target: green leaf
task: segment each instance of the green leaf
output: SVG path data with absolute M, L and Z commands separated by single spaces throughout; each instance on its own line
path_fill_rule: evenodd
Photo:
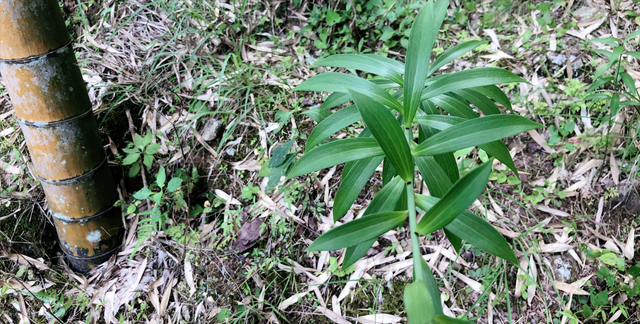
M 621 72 L 620 74 L 621 78 L 631 94 L 633 95 L 637 95 L 638 93 L 638 89 L 636 88 L 634 79 L 626 72 Z
M 413 22 L 409 38 L 409 44 L 406 55 L 405 62 L 405 80 L 403 89 L 404 93 L 404 111 L 405 125 L 409 126 L 412 122 L 419 105 L 422 91 L 423 91 L 429 65 L 432 48 L 437 35 L 438 29 L 434 30 L 434 6 L 432 1 L 428 1 L 420 11 Z
M 349 209 L 358 196 L 361 191 L 382 161 L 384 157 L 380 156 L 380 157 L 367 158 L 356 161 L 346 174 L 342 177 L 340 185 L 334 199 L 333 212 L 334 221 L 336 221 L 342 217 Z
M 357 160 L 369 157 L 381 156 L 385 153 L 380 147 L 377 141 L 373 138 L 350 138 L 331 142 L 314 148 L 305 154 L 292 166 L 287 175 L 289 179 L 295 177 L 346 162 Z
M 164 188 L 166 180 L 166 174 L 165 169 L 162 165 L 156 175 L 156 183 L 160 188 Z
M 132 178 L 136 176 L 139 173 L 141 166 L 139 162 L 135 162 L 137 163 L 132 164 L 128 174 L 129 177 Z
M 149 132 L 142 138 L 142 145 L 145 146 L 149 145 L 152 141 L 152 134 L 153 133 Z
M 340 15 L 334 11 L 329 9 L 326 14 L 326 22 L 328 26 L 332 26 L 336 23 L 340 21 Z
M 526 131 L 543 126 L 539 124 L 517 115 L 490 115 L 465 121 L 442 131 L 419 144 L 411 153 L 415 156 L 433 155 L 456 151 L 461 149 L 488 143 Z
M 151 143 L 153 144 L 148 145 L 145 150 L 145 154 L 151 155 L 155 154 L 160 150 L 161 146 L 162 145 L 155 143 Z
M 433 302 L 434 312 L 437 315 L 443 315 L 443 310 L 441 300 L 441 294 L 434 276 L 429 266 L 424 259 L 425 258 L 420 257 L 422 265 L 422 282 L 424 283 L 428 290 Z
M 511 103 L 509 99 L 506 95 L 501 89 L 494 85 L 486 85 L 488 86 L 476 87 L 469 89 L 479 93 L 501 104 L 508 109 L 512 111 L 512 107 Z
M 498 108 L 495 103 L 485 96 L 475 91 L 468 89 L 461 89 L 463 90 L 458 90 L 454 92 L 462 97 L 479 109 L 486 115 L 500 114 L 500 110 Z
M 469 104 L 461 100 L 460 101 L 456 95 L 455 97 L 450 94 L 441 94 L 443 95 L 436 96 L 428 100 L 430 102 L 440 107 L 447 112 L 452 115 L 457 117 L 461 117 L 467 119 L 478 118 L 479 116 L 469 105 Z
M 455 318 L 453 318 L 443 315 L 437 315 L 433 318 L 433 322 L 436 324 L 472 324 L 474 323 L 468 321 Z
M 373 239 L 402 224 L 408 215 L 407 211 L 396 211 L 392 212 L 385 212 L 373 214 L 354 220 L 330 230 L 316 239 L 305 251 L 330 251 L 356 245 Z
M 365 56 L 370 58 L 376 60 L 378 64 L 385 65 L 387 69 L 399 74 L 404 74 L 405 69 L 405 65 L 401 62 L 381 55 L 375 54 L 364 54 L 361 56 Z
M 449 231 L 474 246 L 492 255 L 502 258 L 515 264 L 518 264 L 518 260 L 505 239 L 496 229 L 484 220 L 465 209 L 444 228 Z M 416 205 L 421 209 L 426 211 L 431 209 L 440 199 L 420 194 L 415 194 L 415 199 Z
M 140 157 L 141 153 L 134 153 L 127 155 L 127 157 L 122 161 L 123 165 L 130 165 L 137 161 Z
M 400 112 L 402 111 L 402 105 L 385 90 L 373 83 L 353 75 L 333 72 L 326 72 L 315 76 L 303 82 L 292 90 L 297 91 L 321 91 L 340 92 L 347 93 L 347 87 L 367 95 L 376 101 L 381 103 Z
M 151 168 L 152 167 L 153 159 L 153 155 L 148 154 L 144 154 L 143 159 L 143 163 L 147 168 Z
M 292 140 L 280 145 L 273 150 L 271 159 L 269 161 L 269 167 L 271 168 L 275 168 L 281 165 L 285 162 L 287 156 L 295 140 Z
M 377 195 L 373 199 L 363 215 L 363 218 L 376 213 L 393 211 L 399 200 L 405 186 L 404 181 L 399 177 L 395 177 L 387 183 Z M 377 238 L 374 238 L 366 242 L 361 243 L 356 246 L 348 247 L 346 251 L 343 263 L 343 267 L 348 267 L 363 257 L 375 242 Z
M 608 37 L 604 38 L 595 38 L 588 41 L 589 42 L 600 43 L 612 46 L 613 47 L 615 47 L 621 44 L 622 44 L 622 40 L 612 37 Z
M 136 192 L 132 195 L 133 198 L 138 200 L 142 200 L 146 199 L 153 193 L 149 188 L 145 187 L 140 190 Z
M 443 230 L 447 239 L 448 239 L 455 251 L 459 254 L 462 247 L 462 239 L 451 232 L 445 227 Z
M 619 94 L 613 94 L 611 100 L 610 104 L 610 108 L 611 118 L 613 118 L 618 114 L 620 107 L 620 98 Z
M 348 90 L 361 115 L 366 125 L 385 153 L 386 157 L 401 177 L 406 181 L 410 181 L 413 177 L 413 163 L 410 149 L 402 130 L 400 126 L 392 114 L 385 107 L 363 94 L 356 91 Z
M 322 107 L 316 107 L 307 110 L 303 112 L 301 112 L 302 115 L 306 115 L 317 123 L 319 123 L 332 114 L 327 110 L 323 110 Z
M 339 110 L 327 117 L 314 128 L 308 138 L 305 150 L 308 151 L 315 146 L 321 143 L 322 141 L 331 136 L 340 130 L 362 119 L 362 118 L 356 106 L 354 105 Z
M 415 160 L 421 175 L 427 186 L 431 195 L 435 197 L 442 197 L 448 190 L 452 186 L 452 182 L 442 168 L 438 164 L 433 157 L 427 156 L 414 158 Z
M 182 179 L 177 177 L 173 178 L 172 178 L 167 185 L 167 189 L 169 192 L 173 192 L 177 190 L 180 186 L 182 183 Z
M 635 37 L 636 37 L 640 36 L 640 29 L 638 30 L 637 30 L 629 34 L 624 40 L 625 43 L 629 41 L 631 39 Z
M 143 138 L 138 134 L 136 134 L 138 133 L 134 134 L 134 144 L 138 149 L 143 150 L 145 145 L 144 142 Z
M 429 85 L 422 93 L 422 100 L 426 100 L 441 94 L 463 89 L 489 85 L 516 82 L 526 82 L 523 79 L 509 71 L 498 68 L 478 68 L 465 70 L 448 74 L 434 78 L 434 82 Z
M 404 301 L 409 323 L 414 324 L 431 324 L 435 315 L 435 311 L 433 305 L 433 299 L 429 292 L 426 285 L 420 280 L 418 280 L 406 285 L 404 291 Z
M 491 169 L 492 161 L 491 160 L 472 170 L 456 182 L 436 204 L 426 212 L 416 228 L 416 232 L 425 235 L 441 228 L 447 225 L 459 214 L 470 206 L 480 195 L 486 186 Z
M 471 51 L 477 47 L 487 43 L 483 41 L 473 40 L 462 43 L 450 48 L 438 57 L 429 68 L 427 76 L 429 76 L 435 72 L 448 63 L 461 56 Z
M 336 54 L 323 59 L 319 59 L 315 64 L 317 65 L 358 70 L 374 74 L 385 77 L 401 85 L 402 85 L 403 81 L 401 74 L 404 70 L 397 71 L 398 65 L 387 62 L 390 61 L 395 62 L 394 60 L 377 55 L 367 55 L 345 54 Z M 401 64 L 400 67 L 404 67 Z
M 349 101 L 350 100 L 350 96 L 346 93 L 338 92 L 334 92 L 327 97 L 323 103 L 321 107 L 322 110 L 328 110 L 332 108 L 336 107 Z

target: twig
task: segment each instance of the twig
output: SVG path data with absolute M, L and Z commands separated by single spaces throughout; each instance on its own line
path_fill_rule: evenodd
M 135 126 L 134 126 L 132 117 L 129 110 L 126 110 L 126 115 L 128 120 L 130 133 L 131 133 L 132 141 L 133 139 L 135 145 Z M 146 176 L 146 174 L 145 167 L 143 163 L 139 158 L 138 163 L 140 163 L 140 168 L 144 187 L 148 187 Z M 151 204 L 149 199 L 147 197 L 146 202 L 147 206 L 147 210 L 151 210 Z

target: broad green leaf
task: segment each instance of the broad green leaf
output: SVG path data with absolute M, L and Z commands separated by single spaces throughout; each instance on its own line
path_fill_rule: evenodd
M 618 114 L 620 107 L 620 98 L 619 94 L 613 94 L 612 97 L 610 104 L 610 108 L 611 118 L 613 118 Z
M 134 193 L 132 196 L 134 199 L 141 200 L 147 199 L 153 193 L 149 188 L 145 187 L 140 190 Z
M 353 75 L 333 72 L 326 72 L 315 76 L 303 82 L 292 90 L 297 91 L 326 91 L 347 93 L 347 87 L 362 93 L 370 97 L 374 100 L 398 111 L 402 112 L 402 105 L 385 90 L 371 82 Z
M 457 96 L 455 97 L 450 94 L 441 94 L 443 95 L 436 96 L 428 100 L 429 101 L 438 106 L 450 114 L 454 116 L 469 119 L 476 118 L 480 116 L 469 106 L 469 104 L 461 100 L 459 100 Z
M 164 188 L 166 180 L 166 172 L 164 167 L 162 166 L 161 166 L 156 176 L 156 183 L 160 188 Z
M 400 176 L 406 181 L 411 181 L 413 174 L 413 163 L 410 149 L 402 130 L 392 113 L 383 106 L 365 95 L 356 91 L 348 90 L 366 125 L 385 153 L 386 159 L 388 159 Z
M 629 41 L 628 40 L 632 39 L 632 38 L 640 36 L 640 29 L 638 30 L 637 30 L 629 34 L 624 40 L 625 43 Z
M 383 169 L 382 174 L 383 186 L 384 186 L 396 176 L 397 176 L 397 174 L 390 162 L 385 160 L 383 163 Z
M 270 168 L 274 168 L 279 166 L 285 162 L 287 156 L 295 140 L 291 140 L 281 145 L 280 145 L 274 149 L 273 150 L 271 159 L 269 161 L 269 166 Z
M 430 194 L 435 197 L 442 197 L 448 190 L 452 186 L 452 182 L 442 168 L 438 164 L 433 157 L 430 156 L 416 157 L 415 160 L 421 175 L 426 184 Z
M 365 56 L 375 60 L 380 64 L 385 65 L 387 69 L 391 70 L 394 72 L 402 75 L 405 71 L 405 67 L 404 63 L 401 62 L 381 55 L 375 54 L 363 54 L 363 56 Z
M 389 181 L 373 199 L 363 215 L 363 218 L 376 213 L 393 211 L 397 203 L 401 196 L 402 190 L 405 186 L 404 182 L 400 177 L 396 177 Z M 368 250 L 375 242 L 377 238 L 374 238 L 366 242 L 361 243 L 356 246 L 348 247 L 346 251 L 343 263 L 343 267 L 347 267 L 358 261 L 361 257 L 365 255 Z
M 621 72 L 620 75 L 622 80 L 629 90 L 629 92 L 633 95 L 637 95 L 638 93 L 638 89 L 636 88 L 634 79 L 626 72 Z
M 354 160 L 354 161 L 347 162 L 343 167 L 341 178 L 342 179 L 348 173 L 350 169 L 357 161 L 358 160 Z M 357 137 L 360 138 L 371 138 L 373 137 L 369 130 L 365 128 Z
M 437 315 L 433 318 L 433 322 L 436 324 L 472 324 L 474 323 L 468 321 L 455 318 L 453 318 L 443 315 Z
M 459 254 L 462 247 L 462 239 L 451 232 L 445 227 L 443 230 L 447 239 L 448 239 L 455 251 Z
M 416 120 L 419 124 L 441 130 L 443 130 L 466 121 L 465 119 L 459 117 L 440 115 L 427 115 L 417 117 Z M 486 144 L 478 145 L 478 147 L 484 150 L 488 154 L 496 158 L 510 168 L 514 173 L 518 174 L 517 170 L 507 147 L 500 141 L 494 141 Z
M 441 94 L 458 90 L 488 85 L 492 85 L 504 83 L 519 82 L 525 82 L 523 79 L 509 71 L 498 68 L 477 68 L 456 72 L 439 77 L 424 90 L 422 94 L 422 100 L 426 100 Z
M 488 86 L 476 87 L 469 89 L 479 93 L 501 104 L 508 109 L 512 111 L 512 107 L 511 103 L 509 99 L 506 95 L 501 89 L 494 85 L 486 85 Z
M 613 77 L 608 77 L 604 78 L 600 78 L 594 81 L 590 87 L 586 90 L 586 93 L 589 93 L 600 88 L 601 87 L 606 84 L 613 80 Z
M 630 52 L 626 52 L 626 54 L 635 58 L 639 60 L 640 60 L 640 52 L 636 51 L 628 51 Z
M 332 108 L 336 107 L 349 101 L 350 100 L 350 96 L 346 93 L 340 92 L 334 92 L 328 96 L 322 104 L 320 108 L 323 110 L 327 111 Z
M 470 204 L 478 198 L 486 186 L 491 169 L 492 160 L 491 160 L 472 170 L 456 182 L 436 204 L 426 212 L 416 228 L 416 232 L 425 235 L 444 227 L 450 223 L 458 214 L 467 209 Z
M 305 150 L 308 151 L 315 146 L 321 143 L 322 141 L 331 136 L 340 130 L 362 119 L 362 118 L 356 106 L 353 105 L 339 110 L 327 117 L 314 128 L 308 138 Z
M 335 54 L 323 59 L 319 59 L 315 64 L 315 65 L 359 70 L 385 77 L 401 85 L 403 81 L 401 74 L 405 71 L 397 71 L 393 69 L 398 65 L 388 65 L 386 60 L 392 60 L 381 56 L 373 55 L 340 54 L 339 54 Z
M 416 156 L 433 155 L 456 151 L 461 149 L 488 143 L 533 129 L 543 126 L 520 116 L 514 115 L 491 115 L 465 121 L 454 126 L 448 128 L 429 138 L 413 149 L 412 154 Z
M 612 46 L 613 47 L 620 46 L 618 45 L 622 44 L 622 40 L 619 39 L 614 37 L 607 37 L 605 38 L 594 38 L 588 41 L 589 42 L 600 43 Z
M 461 56 L 471 51 L 477 47 L 486 43 L 483 41 L 473 40 L 462 43 L 450 48 L 438 57 L 429 68 L 427 75 L 428 76 L 434 73 L 442 67 L 448 63 Z
M 454 156 L 452 152 L 438 155 L 434 155 L 433 157 L 438 164 L 444 171 L 452 182 L 458 181 L 459 176 L 459 172 L 457 163 Z M 431 136 L 435 135 L 438 131 L 432 128 L 420 125 L 419 130 L 419 143 L 421 143 Z M 425 113 L 433 115 L 436 114 L 440 114 L 436 107 L 430 103 L 425 101 L 421 105 Z
M 500 114 L 500 111 L 494 102 L 485 96 L 475 91 L 468 89 L 461 89 L 454 92 L 462 97 L 479 109 L 486 115 Z
M 408 215 L 408 211 L 395 211 L 393 212 L 385 212 L 373 214 L 354 220 L 330 230 L 316 239 L 307 249 L 307 251 L 332 251 L 351 246 L 374 239 L 394 228 L 402 224 Z
M 405 63 L 405 80 L 403 89 L 404 97 L 404 111 L 405 125 L 409 126 L 412 122 L 419 105 L 422 91 L 423 91 L 429 65 L 432 48 L 435 41 L 438 30 L 434 31 L 435 13 L 433 1 L 428 1 L 420 11 L 412 24 L 406 56 Z
M 331 142 L 314 148 L 305 154 L 292 166 L 287 175 L 289 179 L 295 177 L 339 164 L 369 157 L 381 156 L 385 153 L 380 147 L 377 141 L 373 138 L 351 138 Z
M 404 302 L 407 314 L 408 322 L 412 324 L 431 324 L 435 315 L 435 310 L 433 305 L 434 301 L 426 285 L 420 280 L 418 280 L 406 285 L 404 291 Z
M 335 222 L 342 217 L 349 209 L 358 196 L 364 186 L 368 183 L 376 168 L 382 161 L 384 157 L 380 156 L 378 157 L 366 158 L 357 161 L 351 166 L 346 174 L 342 177 L 340 185 L 334 199 L 333 216 Z
M 127 157 L 122 161 L 123 165 L 130 165 L 137 161 L 140 157 L 141 153 L 134 153 L 127 155 Z
M 503 236 L 491 225 L 481 218 L 466 210 L 464 210 L 447 225 L 445 229 L 474 246 L 492 255 L 502 258 L 515 264 L 518 264 L 518 260 Z M 415 194 L 415 199 L 416 205 L 421 209 L 426 211 L 432 208 L 439 200 L 438 198 L 419 194 Z
M 177 177 L 173 178 L 172 178 L 167 185 L 167 191 L 172 192 L 176 191 L 180 186 L 182 183 L 182 179 Z
M 145 152 L 147 154 L 155 154 L 160 150 L 161 146 L 160 144 L 155 143 L 151 143 L 146 147 Z
M 321 122 L 330 115 L 331 115 L 331 112 L 327 110 L 323 110 L 322 107 L 315 107 L 302 112 L 301 114 L 307 116 L 317 123 Z
M 136 176 L 139 172 L 141 167 L 141 165 L 139 162 L 135 162 L 137 163 L 132 164 L 128 174 L 128 177 L 132 178 Z
M 434 312 L 437 315 L 443 315 L 443 310 L 441 300 L 441 294 L 434 276 L 429 266 L 424 259 L 425 258 L 420 257 L 422 265 L 422 282 L 424 283 L 428 290 L 433 302 Z

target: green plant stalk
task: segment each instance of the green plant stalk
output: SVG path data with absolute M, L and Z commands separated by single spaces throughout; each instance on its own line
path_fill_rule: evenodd
M 423 269 L 422 268 L 422 263 L 420 259 L 422 256 L 420 250 L 418 235 L 416 232 L 417 225 L 416 216 L 416 211 L 414 193 L 414 177 L 412 180 L 406 184 L 407 199 L 407 203 L 409 214 L 409 220 L 411 240 L 412 244 L 413 264 L 414 281 L 421 278 Z M 405 135 L 410 146 L 413 141 L 413 134 L 410 128 L 405 128 Z

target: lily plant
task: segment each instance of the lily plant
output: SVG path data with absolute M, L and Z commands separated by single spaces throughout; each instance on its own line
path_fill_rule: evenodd
M 422 254 L 419 237 L 442 229 L 454 248 L 459 251 L 464 241 L 486 252 L 518 265 L 518 260 L 503 236 L 487 222 L 466 209 L 482 194 L 487 184 L 494 158 L 518 174 L 509 151 L 501 139 L 542 126 L 512 112 L 510 100 L 495 84 L 526 82 L 509 71 L 498 68 L 475 68 L 447 74 L 435 75 L 438 70 L 453 60 L 481 45 L 482 41 L 468 41 L 452 47 L 432 61 L 431 53 L 448 6 L 448 0 L 430 1 L 421 9 L 412 25 L 404 63 L 379 55 L 339 54 L 320 59 L 316 65 L 346 69 L 354 74 L 329 72 L 319 74 L 298 85 L 294 91 L 321 91 L 332 92 L 314 115 L 319 122 L 309 136 L 302 157 L 288 166 L 287 177 L 292 178 L 345 163 L 333 208 L 333 218 L 337 222 L 349 209 L 379 165 L 383 165 L 383 187 L 370 203 L 362 217 L 333 228 L 316 239 L 307 251 L 331 251 L 346 248 L 342 267 L 347 267 L 362 258 L 379 236 L 404 224 L 408 219 L 413 259 L 413 281 L 404 288 L 404 302 L 409 323 L 469 323 L 443 315 L 442 301 L 436 281 Z M 476 145 L 493 158 L 460 176 L 453 152 Z M 367 127 L 355 138 L 332 140 L 331 135 L 361 120 Z M 416 183 L 426 183 L 430 195 L 416 193 Z M 356 70 L 378 76 L 368 79 L 357 77 Z M 330 110 L 350 101 L 354 104 L 331 113 Z M 496 103 L 501 104 L 508 113 L 502 114 Z M 288 160 L 293 161 L 294 153 L 290 153 Z

